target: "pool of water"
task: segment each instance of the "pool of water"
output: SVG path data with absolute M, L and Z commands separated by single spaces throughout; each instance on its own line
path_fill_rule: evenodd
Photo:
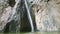
M 29 32 L 27 33 L 19 33 L 22 34 L 60 34 L 60 32 Z
M 0 33 L 1 34 L 60 34 L 60 32 L 21 32 L 19 33 Z

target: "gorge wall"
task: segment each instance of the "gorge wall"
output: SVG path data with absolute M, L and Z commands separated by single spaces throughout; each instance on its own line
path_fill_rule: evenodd
M 59 25 L 60 27 L 60 22 L 59 19 L 60 21 L 60 17 L 59 13 L 60 15 L 59 11 L 60 13 L 59 7 L 60 9 L 60 2 L 59 4 L 60 1 L 58 0 L 33 0 L 31 4 L 32 6 L 33 13 L 35 14 L 36 25 L 38 30 L 43 31 L 58 31 L 60 29 Z
M 59 31 L 60 29 L 60 9 L 59 11 L 60 7 L 60 0 L 27 0 L 28 7 L 31 9 L 29 9 L 30 11 L 31 16 L 30 14 L 31 17 L 33 22 L 34 30 L 37 31 L 37 30 L 40 31 Z M 23 0 L 0 0 L 0 31 L 3 32 L 26 32 L 31 31 L 31 25 L 28 18 L 26 4 L 25 6 L 25 1 Z

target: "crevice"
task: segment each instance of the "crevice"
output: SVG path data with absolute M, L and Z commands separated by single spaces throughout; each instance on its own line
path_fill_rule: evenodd
M 15 0 L 8 0 L 9 6 L 14 7 L 15 3 L 16 3 Z

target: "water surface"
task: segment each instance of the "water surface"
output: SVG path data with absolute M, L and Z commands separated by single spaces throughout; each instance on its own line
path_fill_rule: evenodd
M 33 32 L 35 33 L 30 32 L 28 33 L 19 33 L 22 34 L 60 34 L 60 32 Z

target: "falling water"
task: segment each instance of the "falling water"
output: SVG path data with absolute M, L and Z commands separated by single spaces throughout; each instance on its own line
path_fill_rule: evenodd
M 27 10 L 28 18 L 30 22 L 31 28 L 32 29 L 31 32 L 34 32 L 34 28 L 32 19 L 30 13 L 30 11 L 28 7 L 27 0 L 23 0 L 25 1 L 25 5 Z

